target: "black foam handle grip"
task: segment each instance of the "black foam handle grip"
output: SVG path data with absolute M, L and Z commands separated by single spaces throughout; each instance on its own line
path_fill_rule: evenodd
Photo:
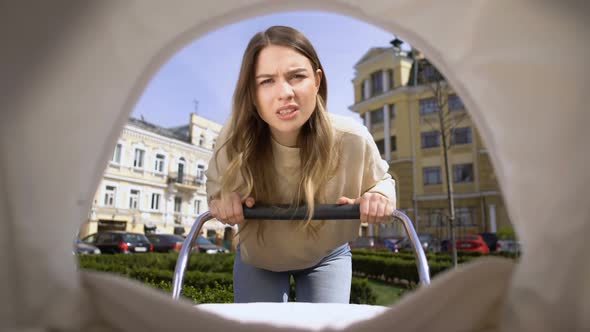
M 249 208 L 244 205 L 243 210 L 245 219 L 287 220 L 305 220 L 307 213 L 307 206 L 302 206 L 294 208 L 287 205 L 257 206 Z M 314 209 L 313 220 L 324 220 L 353 219 L 360 219 L 360 205 L 354 205 L 326 204 L 323 205 L 316 205 Z

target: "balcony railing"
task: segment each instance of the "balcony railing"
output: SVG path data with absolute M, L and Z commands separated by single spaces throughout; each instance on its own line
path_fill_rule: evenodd
M 105 214 L 124 215 L 128 216 L 133 214 L 136 213 L 136 209 L 120 208 L 113 207 L 109 206 L 98 206 L 98 205 L 93 207 L 95 213 Z
M 184 185 L 186 186 L 197 187 L 201 186 L 205 184 L 205 181 L 204 176 L 197 176 L 197 177 L 186 174 L 180 173 L 182 174 L 174 173 L 169 173 L 168 179 L 168 183 L 171 184 L 179 184 Z

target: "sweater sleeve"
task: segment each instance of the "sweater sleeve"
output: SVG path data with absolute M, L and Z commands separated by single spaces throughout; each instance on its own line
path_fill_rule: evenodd
M 367 137 L 365 145 L 365 154 L 362 193 L 369 192 L 382 194 L 390 199 L 394 203 L 394 207 L 396 207 L 396 200 L 395 181 L 388 172 L 389 166 L 387 162 L 382 159 L 379 151 L 373 139 Z
M 214 199 L 220 197 L 221 187 L 221 180 L 222 172 L 226 169 L 229 164 L 226 148 L 224 146 L 228 138 L 228 129 L 230 122 L 228 121 L 221 131 L 217 139 L 217 143 L 212 154 L 206 173 L 206 184 L 207 200 L 208 204 Z

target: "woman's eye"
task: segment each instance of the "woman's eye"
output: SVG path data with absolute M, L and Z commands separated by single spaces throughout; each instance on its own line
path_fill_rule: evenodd
M 267 79 L 265 80 L 264 80 L 259 83 L 260 85 L 264 85 L 272 83 L 272 79 Z
M 305 75 L 301 74 L 296 74 L 292 77 L 295 79 L 302 79 L 306 77 Z

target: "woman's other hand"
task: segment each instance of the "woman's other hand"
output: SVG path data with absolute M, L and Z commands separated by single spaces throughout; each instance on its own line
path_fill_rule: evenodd
M 225 224 L 234 225 L 244 223 L 243 204 L 250 208 L 256 203 L 253 197 L 249 197 L 242 199 L 238 193 L 233 192 L 219 199 L 211 200 L 209 209 L 213 217 L 214 217 L 219 221 Z
M 370 223 L 368 224 L 382 223 L 390 219 L 394 211 L 394 205 L 392 201 L 384 195 L 378 193 L 366 192 L 361 197 L 354 199 L 343 197 L 338 198 L 338 204 L 360 204 L 360 219 L 362 223 Z

